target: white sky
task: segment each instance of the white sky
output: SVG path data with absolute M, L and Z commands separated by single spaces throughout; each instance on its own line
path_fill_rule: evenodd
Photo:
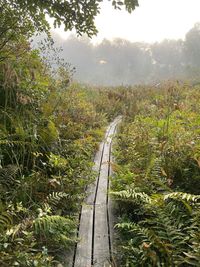
M 119 37 L 132 41 L 140 41 L 151 42 L 160 41 L 166 38 L 169 39 L 175 39 L 184 38 L 186 32 L 191 29 L 196 22 L 200 22 L 200 0 L 139 0 L 140 5 L 131 15 L 127 12 L 114 10 L 111 4 L 108 0 L 105 0 L 102 5 L 101 14 L 96 19 L 96 25 L 99 32 L 98 36 L 93 38 L 93 43 L 100 42 L 103 38 L 111 39 Z M 60 29 L 55 30 L 64 38 L 68 37 L 70 33 L 66 33 Z

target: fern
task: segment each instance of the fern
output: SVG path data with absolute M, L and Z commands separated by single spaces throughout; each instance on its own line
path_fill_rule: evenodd
M 197 240 L 198 236 L 196 234 L 199 227 L 199 213 L 197 211 L 199 196 L 196 196 L 180 192 L 176 192 L 163 195 L 164 194 L 155 194 L 150 197 L 143 192 L 137 192 L 134 190 L 130 189 L 112 193 L 117 199 L 122 201 L 130 201 L 134 203 L 142 203 L 145 205 L 144 214 L 145 218 L 137 223 L 131 222 L 124 222 L 118 223 L 115 227 L 120 230 L 126 241 L 124 241 L 122 248 L 125 254 L 126 261 L 130 262 L 136 266 L 140 266 L 141 262 L 145 266 L 163 266 L 167 267 L 173 265 L 177 266 L 183 262 L 186 263 L 197 262 L 199 249 Z M 186 246 L 192 236 L 194 236 L 189 247 Z M 138 213 L 138 209 L 134 209 L 135 217 Z M 191 217 L 191 211 L 193 211 L 193 217 Z M 193 205 L 189 205 L 191 201 Z M 189 213 L 187 212 L 190 207 Z
M 3 141 L 1 138 L 0 143 L 0 145 L 10 145 L 8 146 L 17 145 L 23 145 L 28 144 L 28 145 L 32 144 L 29 142 L 14 140 L 4 139 Z
M 156 191 L 171 191 L 170 187 L 167 185 L 166 184 L 166 177 L 163 177 L 167 175 L 162 173 L 165 173 L 162 167 L 162 158 L 160 157 L 157 158 L 153 158 L 153 162 L 151 162 L 150 169 L 148 173 L 148 176 L 146 176 L 146 180 L 152 184 L 153 185 L 153 189 L 156 189 Z M 148 167 L 149 169 L 149 166 Z
M 15 182 L 15 176 L 17 173 L 19 169 L 19 167 L 15 165 L 8 165 L 5 167 L 0 169 L 0 183 L 8 185 Z
M 33 223 L 33 229 L 35 234 L 41 238 L 41 242 L 45 241 L 43 240 L 48 240 L 54 242 L 54 247 L 57 243 L 58 248 L 62 248 L 63 247 L 67 248 L 70 244 L 76 241 L 75 235 L 76 227 L 75 222 L 69 218 L 62 217 L 62 216 L 55 215 L 53 216 L 46 216 L 39 218 L 35 219 Z
M 149 228 L 142 227 L 138 224 L 130 223 L 122 223 L 117 225 L 117 227 L 123 231 L 127 231 L 128 229 L 129 237 L 129 238 L 125 251 L 127 251 L 129 259 L 133 259 L 130 261 L 136 265 L 133 266 L 154 266 L 155 262 L 160 263 L 160 264 L 166 261 L 169 261 L 170 255 L 170 249 L 167 244 L 164 243 L 156 234 L 152 229 L 147 229 Z M 159 259 L 159 258 L 160 253 L 161 254 L 163 259 Z M 152 265 L 147 265 L 150 264 Z M 160 265 L 155 265 L 158 266 Z
M 2 212 L 0 215 L 0 230 L 7 229 L 12 226 L 13 222 L 13 220 L 11 216 L 12 215 L 10 215 L 6 212 Z
M 172 193 L 171 193 L 164 195 L 164 200 L 172 199 L 183 200 L 189 202 L 196 202 L 200 201 L 200 195 L 195 195 L 187 193 L 181 192 L 174 192 Z
M 150 261 L 152 265 L 155 259 L 157 266 L 170 266 L 174 263 L 179 263 L 181 258 L 182 251 L 184 250 L 185 244 L 188 239 L 179 227 L 172 222 L 165 209 L 157 209 L 151 218 L 143 220 L 138 223 L 126 222 L 119 223 L 115 226 L 122 231 L 122 233 L 127 241 L 125 247 L 123 247 L 128 254 L 128 258 L 132 259 L 131 261 L 135 263 L 135 266 L 142 266 L 138 263 L 148 264 Z M 135 255 L 136 258 L 132 258 L 133 251 L 137 252 Z M 140 247 L 140 251 L 136 250 Z
M 148 195 L 143 192 L 136 192 L 135 190 L 131 189 L 127 190 L 123 190 L 118 192 L 111 192 L 111 196 L 112 194 L 115 198 L 115 199 L 119 200 L 134 201 L 132 202 L 137 201 L 145 203 L 151 203 L 151 199 Z
M 199 231 L 200 227 L 200 205 L 198 204 L 196 205 L 196 209 L 193 213 L 192 219 L 191 217 L 188 227 L 184 230 L 186 230 L 189 237 L 190 237 L 189 242 L 189 248 L 187 252 L 184 252 L 184 256 L 182 260 L 184 264 L 188 264 L 190 266 L 198 266 L 198 265 L 200 261 L 200 235 Z
M 49 194 L 46 200 L 47 203 L 51 206 L 55 208 L 57 207 L 60 202 L 64 199 L 66 199 L 70 198 L 69 194 L 67 194 L 63 192 L 54 192 L 50 194 Z

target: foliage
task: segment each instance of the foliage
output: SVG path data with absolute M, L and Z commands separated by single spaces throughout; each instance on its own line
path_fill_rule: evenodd
M 71 82 L 71 73 L 70 66 L 58 58 L 60 68 L 54 70 L 47 58 L 41 57 L 38 50 L 32 49 L 28 40 L 37 27 L 43 27 L 40 20 L 35 26 L 29 13 L 23 13 L 21 9 L 13 9 L 10 5 L 18 2 L 12 1 L 1 1 L 2 14 L 0 21 L 0 147 L 0 265 L 4 267 L 11 266 L 55 266 L 59 264 L 66 264 L 67 259 L 63 256 L 64 252 L 68 251 L 75 245 L 78 219 L 81 204 L 85 196 L 85 188 L 93 180 L 92 161 L 95 152 L 98 148 L 99 141 L 103 138 L 104 130 L 107 122 L 121 111 L 123 105 L 118 103 L 117 98 L 109 98 L 109 94 L 98 89 L 85 87 Z M 105 99 L 108 104 L 117 105 L 113 113 L 111 108 L 106 109 L 102 99 Z M 25 1 L 17 1 L 21 4 L 25 4 Z M 34 4 L 29 0 L 27 4 Z M 24 15 L 27 22 L 24 24 Z
M 119 220 L 116 227 L 122 238 L 118 245 L 123 252 L 118 258 L 121 266 L 199 266 L 199 222 L 200 189 L 199 184 L 200 180 L 199 155 L 199 88 L 193 88 L 187 85 L 173 84 L 163 84 L 159 89 L 149 88 L 137 95 L 137 107 L 136 112 L 126 116 L 119 132 L 115 151 L 115 155 L 118 165 L 114 167 L 116 174 L 112 182 L 113 188 L 111 193 L 115 199 Z
M 60 68 L 52 70 L 51 64 L 46 57 L 42 58 L 39 51 L 31 48 L 28 39 L 30 33 L 25 31 L 29 26 L 24 24 L 20 26 L 19 31 L 12 28 L 6 34 L 11 34 L 12 38 L 8 37 L 0 53 L 1 60 L 0 65 L 0 195 L 0 266 L 12 266 L 56 266 L 60 264 L 66 264 L 68 259 L 64 256 L 64 252 L 69 251 L 77 241 L 76 236 L 78 217 L 81 204 L 85 196 L 85 188 L 95 178 L 92 169 L 92 159 L 100 141 L 103 137 L 106 124 L 117 115 L 123 113 L 124 107 L 129 104 L 130 100 L 125 105 L 125 100 L 129 98 L 124 88 L 118 88 L 119 92 L 112 92 L 107 89 L 90 88 L 71 82 L 71 67 L 55 56 Z M 7 17 L 6 11 L 0 19 L 2 25 Z M 47 43 L 48 48 L 52 47 L 52 44 Z M 27 34 L 23 33 L 23 29 Z
M 61 250 L 65 248 L 75 241 L 74 239 L 70 238 L 70 236 L 73 236 L 73 232 L 75 232 L 75 226 L 73 221 L 62 216 L 57 215 L 51 216 L 45 215 L 47 216 L 40 217 L 35 219 L 33 223 L 33 225 L 34 233 L 38 236 L 39 242 L 41 242 L 44 246 L 46 243 L 53 244 L 53 249 L 57 248 L 57 250 Z
M 120 261 L 121 266 L 198 266 L 200 257 L 199 216 L 200 185 L 199 116 L 199 87 L 193 88 L 187 85 L 173 84 L 163 85 L 156 89 L 149 87 L 125 88 L 121 87 L 114 90 L 106 88 L 90 88 L 71 82 L 69 66 L 58 59 L 60 69 L 53 69 L 47 58 L 41 57 L 39 51 L 31 48 L 29 38 L 37 31 L 48 30 L 49 26 L 45 18 L 45 13 L 53 17 L 57 26 L 64 22 L 67 29 L 75 28 L 79 34 L 85 32 L 89 35 L 96 33 L 94 18 L 99 10 L 100 1 L 50 1 L 0 0 L 0 9 L 2 14 L 0 18 L 0 227 L 0 266 L 13 266 L 63 266 L 67 261 L 63 256 L 64 252 L 69 251 L 77 240 L 76 235 L 80 207 L 85 195 L 85 189 L 95 177 L 92 171 L 92 159 L 104 132 L 106 123 L 117 115 L 124 114 L 124 120 L 117 140 L 116 151 L 116 176 L 113 180 L 113 195 L 116 199 L 118 215 L 120 219 L 116 227 L 121 234 L 122 239 L 119 245 L 122 251 Z M 130 13 L 138 3 L 132 0 L 130 1 L 111 1 L 116 8 L 124 4 Z
M 55 0 L 57 1 L 27 0 L 1 0 L 0 3 L 3 9 L 5 5 L 10 7 L 12 11 L 13 10 L 20 10 L 21 14 L 26 14 L 24 19 L 31 21 L 35 28 L 41 30 L 49 30 L 49 25 L 46 19 L 45 15 L 47 14 L 54 19 L 54 27 L 60 27 L 63 23 L 66 30 L 71 30 L 75 28 L 78 34 L 86 33 L 91 36 L 97 33 L 96 26 L 95 28 L 94 20 L 100 10 L 100 4 L 103 0 L 97 1 L 78 1 L 74 0 L 70 1 L 63 1 Z M 125 6 L 128 12 L 132 12 L 138 4 L 138 0 L 123 0 L 121 1 L 112 1 L 112 5 L 116 8 L 120 9 L 121 6 Z M 23 16 L 21 19 L 23 20 Z

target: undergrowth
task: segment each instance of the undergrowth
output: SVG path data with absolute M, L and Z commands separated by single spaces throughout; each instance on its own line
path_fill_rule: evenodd
M 156 89 L 150 88 L 140 92 L 141 98 L 137 100 L 137 112 L 126 117 L 120 128 L 116 142 L 115 153 L 116 162 L 115 173 L 112 183 L 113 188 L 111 193 L 116 201 L 116 213 L 119 218 L 115 228 L 119 234 L 117 257 L 120 266 L 199 266 L 200 258 L 200 237 L 199 232 L 200 222 L 199 218 L 200 196 L 200 153 L 199 103 L 200 95 L 199 88 L 193 88 L 188 85 L 169 83 L 163 85 Z
M 120 234 L 117 251 L 119 266 L 199 266 L 200 258 L 200 237 L 199 233 L 200 215 L 199 209 L 200 201 L 200 118 L 199 114 L 200 102 L 199 88 L 191 88 L 190 86 L 176 83 L 163 85 L 156 89 L 148 86 L 141 86 L 134 88 L 121 87 L 117 88 L 92 88 L 72 82 L 73 68 L 61 60 L 52 44 L 52 40 L 48 39 L 40 49 L 32 49 L 29 38 L 42 31 L 45 21 L 34 22 L 29 15 L 21 10 L 14 9 L 10 2 L 0 0 L 1 13 L 0 20 L 0 266 L 5 267 L 19 266 L 24 267 L 60 267 L 67 264 L 67 253 L 77 241 L 76 234 L 80 207 L 85 195 L 85 188 L 96 177 L 92 171 L 93 157 L 100 141 L 103 137 L 106 125 L 117 115 L 123 115 L 124 120 L 120 128 L 115 148 L 115 175 L 112 185 L 113 196 L 116 200 L 118 219 L 116 227 Z M 49 58 L 45 56 L 45 47 L 47 53 L 54 58 Z
M 99 143 L 102 139 L 108 122 L 124 110 L 124 100 L 128 97 L 125 90 L 121 87 L 117 92 L 104 88 L 91 88 L 71 82 L 73 68 L 60 59 L 57 51 L 52 44 L 52 40 L 47 40 L 42 49 L 32 49 L 29 40 L 36 32 L 32 21 L 18 10 L 12 9 L 5 1 L 0 18 L 0 266 L 5 267 L 18 266 L 23 267 L 61 266 L 68 261 L 66 254 L 72 248 L 77 241 L 76 234 L 80 207 L 85 195 L 85 187 L 94 180 L 95 175 L 92 171 L 93 157 Z M 45 46 L 47 50 L 51 48 L 54 58 L 50 59 L 43 56 Z M 27 23 L 21 23 L 22 16 Z M 53 67 L 56 62 L 57 68 Z

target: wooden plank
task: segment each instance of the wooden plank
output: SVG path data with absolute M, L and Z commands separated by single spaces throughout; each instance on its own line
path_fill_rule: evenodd
M 94 161 L 94 165 L 92 169 L 96 172 L 96 177 L 95 182 L 88 186 L 87 191 L 87 196 L 85 202 L 88 204 L 94 204 L 96 189 L 99 173 L 101 165 L 102 155 L 104 148 L 104 143 L 103 141 L 100 145 L 99 149 L 95 156 Z
M 80 223 L 79 234 L 80 241 L 77 245 L 75 260 L 75 266 L 78 267 L 90 267 L 91 265 L 91 261 L 92 241 L 92 235 L 93 215 L 93 205 L 83 205 L 82 210 Z
M 102 204 L 100 205 L 96 205 L 95 208 L 95 220 L 94 245 L 93 265 L 93 266 L 98 267 L 105 267 L 110 265 L 110 261 L 109 242 L 108 232 L 107 215 L 107 206 L 106 204 Z
M 109 264 L 110 253 L 109 252 L 109 241 L 108 232 L 107 211 L 107 194 L 108 172 L 109 150 L 110 145 L 106 144 L 104 148 L 104 152 L 99 179 L 99 183 L 96 200 L 95 206 L 94 237 L 94 247 L 93 262 L 93 266 L 105 266 Z
M 107 201 L 108 185 L 108 181 L 110 154 L 110 150 L 112 138 L 118 120 L 115 120 L 111 125 L 110 130 L 108 134 L 104 148 L 104 152 L 103 157 L 99 179 L 99 183 L 97 193 L 95 207 L 95 215 L 94 240 L 94 247 L 93 262 L 93 266 L 97 266 L 102 267 L 110 265 L 110 254 L 109 239 L 108 218 Z
M 96 198 L 96 203 L 94 204 L 106 204 L 107 198 L 107 190 L 108 174 L 108 170 L 109 152 L 110 148 L 109 144 L 106 143 L 104 147 L 104 152 L 103 156 L 102 161 L 99 178 L 99 182 L 98 187 Z
M 114 244 L 115 239 L 114 232 L 115 234 L 114 229 L 115 222 L 114 211 L 114 207 L 112 198 L 108 196 L 108 216 L 109 224 L 110 242 L 110 249 L 112 261 L 114 261 L 115 255 L 116 254 L 114 248 L 113 244 Z M 112 143 L 111 145 L 111 149 L 109 169 L 109 178 L 108 176 L 109 182 L 109 186 L 108 191 L 110 191 L 111 187 L 111 178 L 113 174 L 112 165 L 111 165 L 113 161 L 112 150 Z
M 96 190 L 97 185 L 98 181 L 102 158 L 104 149 L 104 140 L 100 145 L 99 149 L 96 154 L 94 158 L 94 164 L 93 169 L 96 173 L 96 179 L 94 183 L 88 186 L 87 191 L 87 196 L 85 202 L 85 203 L 82 208 L 80 223 L 79 230 L 79 238 L 80 240 L 77 245 L 74 266 L 77 267 L 87 267 L 91 266 L 92 254 L 92 250 L 93 228 L 93 212 Z M 108 127 L 106 133 L 105 137 L 107 137 L 110 127 Z
M 97 184 L 97 180 L 99 173 L 101 161 L 103 150 L 104 145 L 103 141 L 100 145 L 99 151 L 96 154 L 94 159 L 94 163 L 93 170 L 97 172 L 97 177 L 94 183 L 87 187 L 87 194 L 88 196 L 86 198 L 85 203 L 82 207 L 81 217 L 80 221 L 79 232 L 79 238 L 80 240 L 77 245 L 75 259 L 74 266 L 77 267 L 87 267 L 91 266 L 92 253 L 92 249 L 93 227 L 93 208 L 95 197 L 96 188 Z
M 91 262 L 93 258 L 93 266 L 105 267 L 110 266 L 110 261 L 108 221 L 108 207 L 107 203 L 108 179 L 109 168 L 110 150 L 111 143 L 115 128 L 120 118 L 116 118 L 110 125 L 107 129 L 104 141 L 100 145 L 99 149 L 95 156 L 93 169 L 97 174 L 96 181 L 87 188 L 87 195 L 88 195 L 82 208 L 79 230 L 79 235 L 80 241 L 77 245 L 75 257 L 74 267 L 91 267 Z
M 115 235 L 114 226 L 116 223 L 116 219 L 114 213 L 114 204 L 112 198 L 108 196 L 108 213 L 109 219 L 108 217 L 109 223 L 110 243 L 111 258 L 115 265 L 115 257 L 116 253 L 115 248 L 115 243 L 116 239 L 117 239 Z M 109 186 L 108 190 L 110 191 L 111 187 L 111 178 L 113 175 L 112 163 L 114 162 L 113 149 L 113 141 L 112 139 L 110 150 L 109 175 L 108 180 L 109 178 Z M 117 131 L 117 125 L 116 125 L 114 133 L 114 137 Z M 118 123 L 116 124 L 120 123 L 121 119 L 121 117 L 118 118 Z

